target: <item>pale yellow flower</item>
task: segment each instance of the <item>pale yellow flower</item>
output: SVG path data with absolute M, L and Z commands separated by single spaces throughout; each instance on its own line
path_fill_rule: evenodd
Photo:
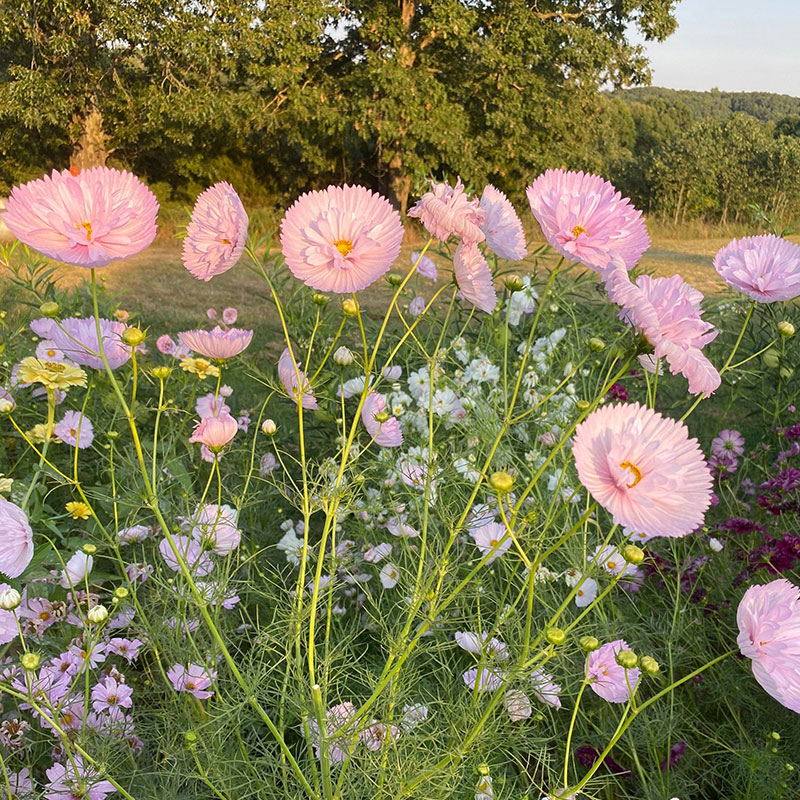
M 28 439 L 35 444 L 43 444 L 47 439 L 47 425 L 44 423 L 39 423 L 25 434 Z M 50 442 L 60 442 L 60 439 L 54 435 L 53 431 L 51 431 L 50 438 Z
M 201 380 L 207 377 L 219 377 L 219 369 L 208 360 L 201 358 L 188 357 L 181 360 L 180 365 L 183 370 L 195 375 Z
M 91 510 L 84 502 L 72 501 L 67 503 L 65 507 L 67 512 L 71 515 L 73 519 L 88 519 L 91 515 Z
M 42 383 L 47 389 L 58 390 L 65 390 L 72 386 L 87 386 L 87 377 L 85 371 L 79 367 L 68 363 L 44 361 L 33 357 L 27 357 L 20 362 L 17 376 L 22 383 Z
M 13 483 L 13 479 L 4 477 L 0 473 L 0 493 L 7 493 L 11 491 Z

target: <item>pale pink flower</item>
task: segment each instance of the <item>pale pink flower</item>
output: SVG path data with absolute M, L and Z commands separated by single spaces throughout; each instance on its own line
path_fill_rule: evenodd
M 26 767 L 17 772 L 8 772 L 8 780 L 11 792 L 10 800 L 25 800 L 35 796 L 29 769 Z
M 109 640 L 108 645 L 108 652 L 123 657 L 129 664 L 137 660 L 140 648 L 143 646 L 143 642 L 137 639 L 129 640 L 131 639 L 117 637 Z
M 464 682 L 470 689 L 475 690 L 477 685 L 477 692 L 495 691 L 502 686 L 505 679 L 505 675 L 503 671 L 487 668 L 472 668 L 463 673 L 462 678 Z
M 82 588 L 84 581 L 90 573 L 93 567 L 93 557 L 79 550 L 67 561 L 62 571 L 59 583 L 64 588 Z
M 364 561 L 375 564 L 379 563 L 391 555 L 392 549 L 392 545 L 389 543 L 380 543 L 367 549 L 363 554 Z
M 207 189 L 197 198 L 183 243 L 182 258 L 184 266 L 196 278 L 206 281 L 232 268 L 239 260 L 243 252 L 246 240 L 249 220 L 241 200 L 231 185 L 226 182 L 220 182 Z
M 454 634 L 454 638 L 459 647 L 475 655 L 480 655 L 484 654 L 499 661 L 503 661 L 508 659 L 508 649 L 506 644 L 495 637 L 489 637 L 489 634 L 485 631 L 480 634 L 459 631 Z
M 111 713 L 118 713 L 121 708 L 132 708 L 132 689 L 123 683 L 118 683 L 112 676 L 106 676 L 103 681 L 95 685 L 91 692 L 92 706 L 97 713 L 107 711 Z
M 196 412 L 201 419 L 230 415 L 231 410 L 222 396 L 215 396 L 214 393 L 209 393 L 197 399 L 195 406 Z
M 71 170 L 54 171 L 49 175 L 14 188 L 0 217 L 15 236 L 28 246 L 55 260 L 88 268 L 101 267 L 112 261 L 127 258 L 146 248 L 155 238 L 158 203 L 154 195 L 140 180 L 130 173 L 104 167 L 95 167 L 72 175 Z
M 145 541 L 153 531 L 149 526 L 141 525 L 135 525 L 119 530 L 118 537 L 120 544 L 126 544 L 139 543 Z
M 612 262 L 613 256 L 618 256 L 627 271 L 634 267 L 651 243 L 641 214 L 609 182 L 598 176 L 586 173 L 550 169 L 538 177 L 527 190 L 527 196 L 533 213 L 540 225 L 550 246 L 570 261 L 578 261 L 597 271 L 604 271 Z
M 594 411 L 577 428 L 573 446 L 575 461 L 581 483 L 612 516 L 615 523 L 652 536 L 680 537 L 690 533 L 702 524 L 705 513 L 711 502 L 711 476 L 696 439 L 689 439 L 687 426 L 637 403 L 608 405 Z
M 346 185 L 342 187 L 330 186 L 324 190 L 305 193 L 289 208 L 281 224 L 281 244 L 286 263 L 293 275 L 315 289 L 340 293 L 351 293 L 364 289 L 387 271 L 398 256 L 404 232 L 399 214 L 386 199 L 364 187 Z
M 719 431 L 717 436 L 712 441 L 711 445 L 713 454 L 717 456 L 721 456 L 728 454 L 738 457 L 744 453 L 745 445 L 745 440 L 739 431 L 735 430 L 726 429 Z
M 318 404 L 305 374 L 300 368 L 300 363 L 294 364 L 289 349 L 285 348 L 278 362 L 278 375 L 281 382 L 290 398 L 297 404 L 299 395 L 303 408 L 313 410 L 318 408 Z
M 236 421 L 231 415 L 227 414 L 203 419 L 197 424 L 189 440 L 190 442 L 203 444 L 213 453 L 218 452 L 233 439 L 238 430 L 238 425 Z
M 780 703 L 796 713 L 800 713 L 800 589 L 785 579 L 777 579 L 765 585 L 751 586 L 744 594 L 737 611 L 737 621 L 740 632 L 737 641 L 741 653 L 751 660 L 753 675 L 764 690 Z
M 62 419 L 54 427 L 54 432 L 56 436 L 64 442 L 72 446 L 81 449 L 85 449 L 92 445 L 94 437 L 93 426 L 90 420 L 76 411 L 67 411 Z
M 383 587 L 387 589 L 394 588 L 398 582 L 400 576 L 398 568 L 393 563 L 389 562 L 382 567 L 379 574 L 379 578 Z
M 722 278 L 733 288 L 762 303 L 791 300 L 800 296 L 800 246 L 772 234 L 765 234 L 732 241 L 717 253 L 714 260 L 714 267 Z
M 401 514 L 391 518 L 386 523 L 386 528 L 394 537 L 415 538 L 419 536 L 420 532 L 407 522 L 407 514 Z
M 493 312 L 497 302 L 497 297 L 492 281 L 492 273 L 482 253 L 476 245 L 462 242 L 456 249 L 453 260 L 453 266 L 457 284 L 463 297 L 479 309 L 487 313 Z
M 187 667 L 176 663 L 166 673 L 176 691 L 186 692 L 201 700 L 210 698 L 214 693 L 209 687 L 216 678 L 216 671 L 208 670 L 197 664 L 189 663 Z
M 383 447 L 397 447 L 402 445 L 403 437 L 398 419 L 390 416 L 385 420 L 381 422 L 376 419 L 377 414 L 386 414 L 386 402 L 384 396 L 371 390 L 362 406 L 361 417 L 365 428 L 376 444 Z
M 223 310 L 222 315 L 222 319 L 224 324 L 229 325 L 234 325 L 238 318 L 238 312 L 236 308 L 232 307 L 228 307 Z
M 490 564 L 505 553 L 510 547 L 512 543 L 511 537 L 507 532 L 505 525 L 501 523 L 490 522 L 477 528 L 472 528 L 469 532 L 483 557 L 491 554 L 485 564 Z
M 701 351 L 718 333 L 709 322 L 703 320 L 700 304 L 703 298 L 702 294 L 690 286 L 677 275 L 670 278 L 639 276 L 633 284 L 623 269 L 617 269 L 607 274 L 607 286 L 610 298 L 622 306 L 621 317 L 638 329 L 653 348 L 653 355 L 639 357 L 640 362 L 648 371 L 655 372 L 654 359 L 666 359 L 672 374 L 680 373 L 687 377 L 691 394 L 710 394 L 720 386 L 721 376 Z
M 532 691 L 537 700 L 548 705 L 557 710 L 561 708 L 562 704 L 559 696 L 562 689 L 553 679 L 551 675 L 543 670 L 537 668 L 531 675 Z
M 483 191 L 479 207 L 486 213 L 485 221 L 481 227 L 486 237 L 486 245 L 501 258 L 511 260 L 520 260 L 527 255 L 523 226 L 513 206 L 505 194 L 491 185 L 487 185 Z
M 424 310 L 427 302 L 423 296 L 416 296 L 409 304 L 408 310 L 410 315 L 413 317 L 419 316 Z
M 207 553 L 203 552 L 201 544 L 191 537 L 183 535 L 174 535 L 172 538 L 176 548 L 191 572 L 200 577 L 207 575 L 213 570 L 213 562 Z M 165 563 L 172 571 L 177 572 L 182 570 L 168 539 L 165 536 L 159 544 L 159 550 Z
M 173 354 L 175 351 L 177 346 L 172 337 L 167 334 L 164 334 L 158 338 L 156 344 L 157 348 L 161 353 L 169 355 Z
M 637 685 L 641 671 L 637 668 L 626 670 L 616 662 L 616 655 L 619 651 L 630 649 L 623 638 L 607 643 L 589 654 L 587 666 L 587 678 L 591 689 L 599 696 L 608 702 L 615 703 L 627 702 L 631 696 L 631 692 Z
M 222 556 L 228 555 L 239 546 L 241 539 L 241 533 L 238 528 L 238 516 L 236 510 L 228 505 L 206 504 L 195 509 L 191 534 L 194 539 L 208 547 L 216 554 Z
M 531 717 L 532 713 L 532 706 L 529 697 L 519 690 L 515 689 L 511 689 L 506 692 L 503 702 L 511 722 L 517 722 Z
M 213 360 L 224 360 L 232 358 L 238 355 L 248 347 L 252 339 L 253 331 L 235 328 L 225 330 L 217 325 L 212 331 L 198 330 L 187 331 L 179 333 L 179 341 L 182 346 Z
M 359 737 L 367 749 L 373 751 L 377 751 L 389 740 L 396 740 L 399 736 L 399 731 L 397 727 L 393 725 L 390 726 L 383 723 L 374 723 L 361 733 Z
M 42 340 L 37 345 L 35 353 L 36 357 L 44 361 L 56 362 L 63 363 L 66 359 L 63 353 L 56 346 L 52 340 Z
M 44 797 L 48 800 L 104 800 L 108 795 L 116 792 L 115 787 L 108 781 L 102 779 L 98 772 L 90 766 L 84 764 L 82 758 L 79 754 L 75 754 L 63 764 L 57 762 L 45 771 L 48 781 L 45 787 Z
M 77 364 L 100 370 L 105 369 L 100 353 L 97 331 L 96 317 L 92 316 L 87 318 L 68 318 L 61 321 L 60 326 L 56 326 L 52 332 L 52 339 L 54 343 L 68 359 Z M 123 323 L 100 318 L 100 331 L 104 353 L 112 370 L 124 365 L 131 358 L 131 348 L 123 344 L 121 337 L 126 327 Z
M 486 215 L 476 198 L 471 198 L 465 193 L 463 185 L 459 177 L 455 187 L 451 187 L 448 182 L 438 184 L 432 181 L 432 189 L 421 197 L 417 204 L 408 211 L 408 216 L 420 219 L 427 231 L 435 238 L 443 242 L 455 235 L 465 243 L 476 244 L 484 240 L 485 235 L 481 228 L 485 221 Z
M 433 281 L 438 280 L 438 274 L 436 266 L 432 259 L 425 255 L 421 255 L 419 251 L 413 251 L 410 256 L 412 266 L 416 264 L 416 272 L 424 277 L 428 278 Z
M 30 562 L 34 554 L 33 535 L 27 516 L 22 509 L 10 501 L 0 498 L 0 572 L 11 578 L 15 578 L 21 575 Z

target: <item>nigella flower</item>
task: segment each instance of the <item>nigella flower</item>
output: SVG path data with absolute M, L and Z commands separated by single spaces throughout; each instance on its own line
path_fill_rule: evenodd
M 386 402 L 384 396 L 371 390 L 362 407 L 361 416 L 364 426 L 374 442 L 383 447 L 397 447 L 402 445 L 403 437 L 399 422 L 396 417 L 389 416 L 386 412 Z
M 622 306 L 621 317 L 639 330 L 653 349 L 653 356 L 640 356 L 640 362 L 647 371 L 655 372 L 654 360 L 665 358 L 673 375 L 679 372 L 688 379 L 690 393 L 710 395 L 720 386 L 721 376 L 701 350 L 718 335 L 712 325 L 702 319 L 700 304 L 703 298 L 702 294 L 691 287 L 677 275 L 668 278 L 653 278 L 647 275 L 639 276 L 633 284 L 623 269 L 616 269 L 607 275 L 607 287 L 610 299 Z
M 68 318 L 61 321 L 60 326 L 56 326 L 52 332 L 52 340 L 65 356 L 74 363 L 100 370 L 105 369 L 100 353 L 95 316 L 85 318 Z M 121 337 L 126 327 L 123 323 L 100 318 L 100 333 L 105 354 L 112 370 L 124 365 L 131 358 L 131 348 L 123 344 Z
M 365 289 L 388 270 L 399 254 L 404 232 L 399 214 L 386 199 L 363 186 L 330 186 L 324 190 L 304 193 L 288 210 L 281 224 L 281 245 L 286 264 L 295 277 L 315 289 L 347 294 Z
M 0 572 L 11 578 L 19 577 L 28 566 L 34 554 L 33 535 L 26 513 L 17 505 L 0 497 Z
M 737 622 L 740 632 L 737 640 L 741 653 L 751 660 L 753 675 L 764 690 L 780 703 L 791 710 L 800 713 L 800 589 L 785 579 L 778 579 L 768 584 L 752 586 L 745 592 L 737 611 Z
M 249 219 L 239 196 L 228 182 L 220 182 L 207 189 L 197 198 L 183 242 L 182 253 L 183 264 L 194 277 L 206 281 L 232 268 L 241 257 L 246 242 Z
M 730 454 L 735 457 L 741 456 L 744 452 L 745 441 L 740 432 L 735 430 L 724 429 L 720 431 L 712 441 L 711 447 L 713 454 L 719 456 L 725 454 Z
M 711 499 L 711 477 L 696 439 L 689 439 L 686 426 L 637 403 L 608 405 L 593 412 L 576 430 L 573 451 L 580 481 L 598 502 L 611 513 L 615 523 L 652 536 L 682 537 L 701 525 Z
M 439 241 L 446 242 L 452 235 L 460 238 L 463 243 L 476 244 L 486 239 L 481 227 L 485 224 L 486 213 L 480 206 L 477 198 L 469 198 L 459 177 L 456 186 L 452 187 L 446 182 L 438 184 L 432 181 L 432 190 L 424 194 L 413 208 L 408 211 L 408 216 L 419 219 L 430 234 Z
M 772 234 L 767 234 L 733 240 L 719 251 L 714 258 L 714 267 L 729 286 L 762 303 L 792 300 L 800 295 L 800 246 Z
M 592 174 L 551 169 L 539 176 L 527 190 L 527 196 L 533 213 L 540 225 L 550 246 L 570 261 L 578 261 L 600 273 L 617 261 L 628 271 L 634 267 L 651 243 L 641 213 L 607 181 L 600 177 Z
M 253 331 L 236 328 L 224 329 L 217 325 L 212 331 L 198 330 L 187 331 L 179 333 L 179 342 L 185 348 L 213 360 L 221 361 L 235 357 L 244 351 L 249 345 L 252 339 Z
M 491 271 L 482 253 L 476 245 L 462 242 L 457 246 L 453 259 L 453 264 L 456 281 L 462 296 L 479 309 L 487 313 L 492 313 L 497 303 L 497 296 L 493 284 Z
M 318 408 L 318 404 L 305 374 L 300 368 L 300 363 L 294 364 L 289 349 L 285 348 L 278 362 L 278 376 L 290 398 L 297 404 L 299 395 L 303 408 L 313 410 Z
M 210 698 L 214 693 L 209 687 L 216 678 L 216 671 L 208 670 L 199 665 L 190 662 L 186 668 L 181 664 L 176 663 L 167 671 L 167 675 L 175 690 L 188 693 L 201 700 Z
M 72 446 L 81 449 L 85 449 L 92 445 L 94 437 L 93 426 L 91 421 L 76 411 L 67 411 L 62 420 L 55 424 L 54 431 L 55 435 L 64 442 Z
M 98 166 L 73 174 L 68 168 L 14 188 L 0 217 L 15 236 L 30 247 L 53 259 L 88 268 L 102 267 L 112 261 L 127 258 L 146 248 L 155 238 L 158 203 L 153 193 L 136 177 L 128 172 Z
M 630 699 L 632 690 L 637 686 L 641 671 L 637 668 L 626 670 L 616 662 L 616 654 L 621 650 L 629 650 L 628 644 L 621 638 L 603 645 L 598 649 L 590 653 L 587 664 L 587 678 L 590 688 L 600 697 L 611 703 L 621 703 L 626 702 Z
M 524 231 L 520 220 L 513 206 L 505 194 L 491 185 L 487 185 L 483 191 L 479 206 L 485 213 L 485 220 L 481 227 L 486 237 L 486 245 L 501 258 L 511 260 L 520 260 L 527 255 Z

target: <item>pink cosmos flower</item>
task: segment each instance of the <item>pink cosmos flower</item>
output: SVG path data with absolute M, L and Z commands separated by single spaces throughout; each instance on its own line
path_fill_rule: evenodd
M 607 286 L 610 298 L 621 305 L 623 310 L 621 316 L 641 332 L 653 348 L 652 356 L 642 356 L 639 360 L 648 371 L 655 371 L 654 359 L 665 358 L 672 374 L 682 373 L 688 380 L 690 393 L 710 395 L 721 384 L 720 374 L 700 350 L 718 335 L 712 325 L 702 319 L 701 301 L 704 297 L 676 275 L 669 278 L 654 278 L 643 274 L 632 284 L 624 270 L 617 269 L 607 274 Z
M 220 393 L 220 396 L 215 396 L 214 393 L 209 393 L 204 396 L 197 399 L 195 407 L 196 412 L 201 419 L 230 415 L 231 410 Z
M 383 723 L 374 723 L 358 736 L 368 750 L 377 751 L 389 740 L 395 740 L 400 736 L 400 731 L 396 726 Z
M 463 185 L 459 177 L 456 186 L 452 187 L 446 182 L 437 184 L 432 181 L 432 189 L 421 197 L 417 204 L 408 211 L 408 217 L 418 218 L 433 237 L 443 242 L 454 236 L 459 237 L 464 243 L 477 244 L 485 239 L 485 234 L 481 228 L 485 221 L 486 214 L 476 198 L 471 198 L 465 193 Z
M 492 281 L 491 271 L 483 255 L 476 245 L 462 242 L 457 247 L 454 255 L 453 262 L 455 277 L 462 296 L 479 309 L 487 313 L 493 312 L 497 302 L 497 297 Z
M 36 357 L 44 361 L 56 362 L 63 363 L 66 359 L 63 353 L 58 349 L 53 341 L 49 340 L 42 340 L 37 345 L 35 353 Z
M 0 572 L 11 578 L 15 578 L 21 575 L 30 562 L 34 554 L 33 535 L 27 516 L 23 510 L 13 503 L 0 497 Z
M 324 720 L 327 738 L 328 755 L 332 763 L 343 763 L 347 757 L 351 743 L 346 735 L 338 736 L 337 733 L 349 723 L 355 715 L 355 708 L 352 702 L 344 702 L 331 707 L 327 711 Z M 312 717 L 309 721 L 309 737 L 317 757 L 321 757 L 320 736 L 319 724 L 316 719 Z
M 413 317 L 418 317 L 424 310 L 427 302 L 423 296 L 417 296 L 409 303 L 408 312 Z
M 281 244 L 286 263 L 293 275 L 315 289 L 340 293 L 351 293 L 364 289 L 387 271 L 398 256 L 404 232 L 399 215 L 386 199 L 364 187 L 347 185 L 343 187 L 329 186 L 326 190 L 304 193 L 288 210 L 281 224 Z
M 29 769 L 26 767 L 17 772 L 7 772 L 8 780 L 11 792 L 10 800 L 26 800 L 26 798 L 31 798 L 35 796 L 33 786 L 30 775 Z
M 202 546 L 191 537 L 183 535 L 173 535 L 173 540 L 177 549 L 191 572 L 200 577 L 207 575 L 213 570 L 213 563 L 207 553 L 203 552 Z M 175 572 L 182 570 L 168 539 L 165 536 L 159 544 L 159 550 L 167 566 Z
M 454 639 L 460 648 L 475 655 L 480 655 L 484 654 L 499 661 L 508 660 L 508 648 L 506 644 L 495 637 L 489 637 L 488 633 L 484 631 L 480 635 L 472 632 L 465 632 L 459 631 L 454 634 Z
M 505 675 L 503 671 L 486 668 L 472 668 L 463 673 L 462 678 L 464 682 L 470 689 L 475 690 L 477 685 L 477 692 L 483 692 L 494 691 L 498 689 L 502 686 L 505 679 Z
M 470 529 L 470 533 L 483 558 L 491 553 L 490 558 L 486 561 L 487 565 L 493 562 L 510 548 L 513 539 L 508 535 L 504 523 L 490 522 L 477 528 Z
M 109 640 L 108 645 L 108 651 L 113 654 L 121 656 L 129 663 L 135 662 L 138 657 L 139 651 L 143 645 L 143 642 L 137 639 L 132 640 L 118 637 Z
M 637 685 L 641 671 L 637 668 L 626 670 L 616 662 L 616 655 L 619 651 L 630 649 L 624 639 L 618 639 L 603 645 L 589 655 L 587 666 L 587 678 L 591 689 L 599 696 L 608 702 L 615 703 L 627 702 L 631 696 L 631 692 Z
M 777 579 L 765 585 L 751 586 L 744 594 L 737 611 L 737 621 L 740 632 L 737 641 L 741 653 L 751 660 L 753 675 L 764 690 L 780 703 L 796 713 L 800 713 L 800 589 L 785 579 Z
M 744 453 L 745 441 L 740 432 L 736 430 L 725 429 L 720 431 L 717 436 L 712 441 L 712 452 L 717 456 L 728 454 L 738 457 Z
M 1 217 L 13 234 L 25 244 L 53 259 L 88 268 L 101 267 L 112 261 L 127 258 L 146 248 L 155 237 L 158 203 L 154 195 L 140 180 L 130 173 L 104 167 L 96 167 L 73 174 L 67 169 L 16 187 L 12 191 Z
M 223 310 L 222 315 L 222 319 L 224 324 L 229 325 L 234 325 L 238 318 L 238 312 L 236 308 L 228 307 Z
M 300 395 L 303 409 L 318 409 L 318 404 L 304 372 L 300 368 L 300 362 L 295 369 L 289 349 L 285 348 L 278 362 L 278 375 L 281 382 L 290 398 L 296 403 Z
M 729 286 L 762 303 L 791 300 L 800 296 L 800 246 L 772 234 L 768 234 L 733 240 L 716 254 L 713 266 Z
M 389 417 L 381 422 L 376 419 L 376 415 L 386 413 L 386 402 L 384 396 L 371 390 L 363 404 L 361 414 L 362 422 L 375 443 L 382 447 L 397 447 L 402 445 L 403 437 L 399 422 L 396 417 Z
M 486 245 L 501 258 L 512 260 L 520 260 L 527 255 L 523 226 L 513 206 L 505 194 L 491 185 L 487 185 L 483 191 L 479 207 L 485 212 L 486 218 L 481 227 L 486 237 Z
M 172 337 L 167 334 L 164 334 L 158 338 L 156 344 L 157 348 L 161 353 L 169 355 L 173 354 L 175 351 L 177 346 Z
M 213 321 L 217 319 L 217 311 L 213 308 L 208 308 L 206 313 L 209 320 Z
M 615 254 L 627 270 L 632 269 L 649 246 L 650 241 L 641 212 L 635 209 L 609 182 L 598 176 L 586 173 L 550 169 L 538 177 L 526 192 L 533 214 L 539 223 L 550 246 L 570 261 L 578 261 L 601 273 L 609 266 Z
M 128 686 L 122 683 L 118 683 L 113 677 L 107 676 L 103 681 L 95 685 L 91 692 L 92 706 L 97 713 L 107 711 L 111 713 L 118 713 L 121 708 L 131 708 L 133 690 Z
M 232 440 L 238 430 L 237 420 L 229 414 L 224 414 L 219 416 L 202 419 L 196 426 L 189 441 L 193 443 L 199 442 L 204 445 L 213 453 L 217 453 Z
M 91 767 L 84 764 L 80 754 L 74 754 L 65 764 L 55 763 L 46 770 L 48 781 L 44 797 L 48 800 L 103 800 L 110 794 L 116 792 L 115 787 L 109 781 L 101 779 L 100 775 Z
M 515 722 L 530 718 L 532 714 L 532 707 L 530 699 L 522 691 L 515 689 L 511 689 L 506 692 L 503 700 L 504 706 L 509 716 L 510 722 Z
M 577 428 L 573 446 L 575 461 L 581 483 L 612 516 L 615 523 L 652 536 L 681 537 L 696 529 L 702 522 L 711 501 L 711 477 L 696 439 L 689 439 L 686 426 L 637 403 L 608 405 L 594 411 Z
M 217 555 L 224 556 L 229 554 L 239 546 L 241 539 L 241 533 L 238 528 L 238 516 L 236 510 L 228 505 L 205 504 L 195 510 L 193 517 L 194 525 L 191 532 L 192 537 L 197 541 L 211 548 Z
M 197 664 L 189 663 L 186 668 L 181 664 L 175 664 L 167 671 L 167 675 L 175 690 L 186 692 L 201 700 L 210 698 L 214 694 L 213 690 L 209 691 L 208 688 L 216 678 L 216 671 L 208 670 Z
M 197 198 L 183 243 L 182 258 L 184 266 L 196 278 L 205 281 L 230 269 L 237 263 L 243 252 L 246 240 L 249 220 L 240 198 L 231 185 L 226 182 L 220 182 L 207 189 Z
M 67 411 L 62 419 L 54 426 L 54 434 L 64 442 L 72 446 L 81 449 L 85 449 L 92 445 L 94 437 L 93 426 L 91 421 L 76 411 Z
M 85 318 L 68 318 L 61 321 L 60 327 L 56 326 L 52 332 L 52 340 L 68 359 L 80 365 L 102 370 L 104 366 L 100 355 L 95 316 Z M 112 370 L 124 365 L 131 358 L 131 348 L 123 344 L 121 336 L 126 327 L 123 323 L 100 318 L 100 330 L 104 352 Z
M 61 572 L 59 584 L 65 589 L 76 588 L 80 589 L 93 568 L 93 557 L 79 550 L 67 561 L 64 568 Z
M 224 360 L 232 358 L 238 355 L 248 347 L 252 339 L 253 331 L 234 328 L 225 330 L 218 325 L 211 331 L 195 330 L 179 333 L 179 340 L 181 345 L 212 360 Z
M 548 705 L 557 710 L 561 708 L 562 704 L 559 696 L 562 689 L 553 679 L 551 675 L 543 670 L 537 669 L 531 675 L 531 681 L 533 685 L 533 694 L 539 701 Z
M 421 255 L 419 251 L 413 251 L 410 257 L 412 266 L 416 264 L 416 272 L 424 277 L 428 278 L 433 281 L 437 281 L 438 275 L 436 266 L 432 259 L 425 255 Z

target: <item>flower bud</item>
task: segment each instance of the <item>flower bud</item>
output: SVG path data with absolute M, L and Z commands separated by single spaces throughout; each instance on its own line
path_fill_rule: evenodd
M 263 420 L 261 427 L 261 430 L 264 435 L 269 436 L 274 436 L 277 430 L 277 426 L 274 420 L 270 418 Z
M 49 301 L 40 305 L 39 311 L 45 318 L 54 318 L 58 316 L 60 312 L 60 308 L 58 303 L 53 301 Z
M 600 643 L 598 639 L 593 636 L 588 635 L 580 638 L 579 643 L 581 649 L 587 652 L 592 652 L 600 648 Z
M 131 347 L 136 347 L 140 345 L 144 342 L 146 335 L 140 328 L 131 326 L 133 327 L 127 327 L 123 332 L 121 338 L 124 344 Z
M 165 380 L 171 373 L 172 369 L 169 367 L 161 365 L 156 367 L 152 369 L 152 374 L 156 379 L 161 380 Z
M 352 298 L 347 298 L 342 301 L 342 310 L 345 316 L 352 317 L 357 316 L 359 308 L 356 300 Z
M 109 440 L 115 441 L 119 438 L 119 434 L 120 435 L 118 431 L 111 430 L 106 432 L 106 435 Z
M 95 605 L 87 613 L 87 617 L 90 622 L 94 624 L 99 624 L 105 621 L 108 617 L 108 612 L 104 605 Z
M 776 349 L 770 349 L 763 353 L 762 358 L 764 365 L 769 368 L 778 368 L 780 365 L 780 355 Z
M 389 418 L 389 414 L 385 411 L 381 411 L 374 414 L 374 419 L 379 423 L 383 423 L 387 422 Z
M 312 298 L 312 302 L 316 305 L 321 307 L 327 305 L 329 299 L 324 295 L 319 293 L 315 293 Z
M 194 731 L 188 731 L 184 733 L 184 740 L 186 745 L 189 749 L 193 749 L 196 745 L 198 740 L 198 734 Z
M 638 565 L 642 563 L 645 557 L 644 551 L 639 547 L 633 544 L 629 544 L 623 548 L 622 555 L 626 562 L 634 565 Z
M 13 411 L 15 406 L 13 402 L 7 398 L 0 398 L 0 413 L 5 414 L 9 414 Z
M 587 411 L 591 406 L 591 402 L 584 400 L 577 400 L 576 403 L 576 408 L 581 412 Z
M 511 491 L 514 484 L 514 477 L 506 471 L 496 471 L 489 477 L 489 486 L 495 491 L 500 494 L 506 494 Z
M 507 290 L 512 292 L 516 292 L 521 290 L 524 285 L 519 275 L 513 274 L 505 277 L 504 281 L 504 285 Z
M 114 592 L 114 598 L 121 600 L 127 598 L 129 595 L 129 591 L 127 587 L 117 587 Z
M 333 353 L 333 359 L 336 364 L 341 367 L 345 367 L 350 366 L 353 362 L 354 356 L 351 350 L 345 346 L 341 346 Z
M 402 277 L 396 273 L 390 273 L 386 275 L 386 280 L 389 285 L 393 287 L 399 286 L 402 282 Z
M 788 379 L 792 377 L 794 373 L 794 368 L 787 366 L 782 366 L 779 371 L 780 377 L 784 379 Z
M 641 670 L 647 674 L 652 676 L 658 673 L 660 669 L 660 666 L 654 658 L 650 656 L 645 656 L 640 659 L 639 664 Z
M 625 669 L 629 670 L 637 667 L 639 660 L 636 654 L 633 651 L 624 649 L 617 652 L 615 658 L 617 664 Z
M 488 764 L 483 763 L 478 766 L 477 770 L 479 775 L 486 777 L 485 776 L 489 775 L 490 771 Z
M 601 351 L 605 348 L 605 344 L 602 339 L 595 337 L 589 338 L 588 344 L 590 351 L 597 352 Z
M 773 731 L 770 735 L 773 740 L 775 741 L 779 741 L 781 740 L 781 736 L 777 731 Z
M 785 320 L 778 323 L 777 328 L 779 335 L 786 338 L 793 336 L 795 332 L 795 326 L 790 322 Z
M 554 645 L 562 645 L 566 640 L 567 634 L 563 629 L 557 628 L 549 628 L 545 634 L 547 641 Z
M 97 551 L 97 546 L 91 543 L 87 543 L 82 546 L 82 551 L 87 555 L 94 555 Z
M 20 662 L 22 666 L 25 670 L 32 671 L 36 670 L 40 663 L 40 656 L 34 652 L 29 652 L 22 655 Z
M 16 590 L 12 588 L 8 588 L 0 592 L 0 609 L 7 611 L 12 611 L 20 605 L 21 599 L 20 593 Z

